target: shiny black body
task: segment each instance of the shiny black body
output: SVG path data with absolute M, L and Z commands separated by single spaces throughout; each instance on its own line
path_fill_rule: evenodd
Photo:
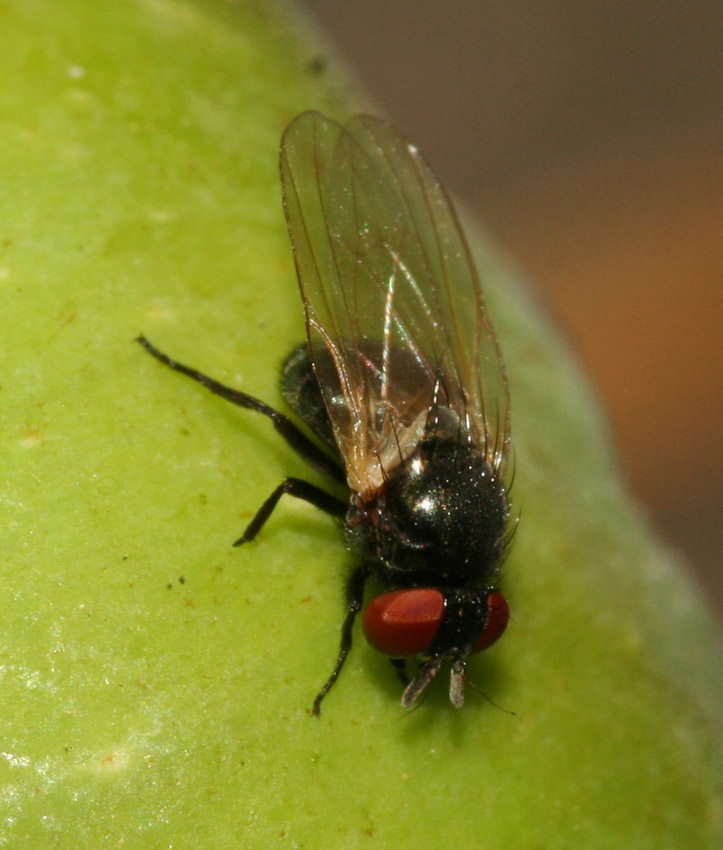
M 462 439 L 458 420 L 446 406 L 430 410 L 428 429 L 412 453 L 388 473 L 384 485 L 367 499 L 352 493 L 345 524 L 345 531 L 349 547 L 362 563 L 387 586 L 396 587 L 427 585 L 454 588 L 486 587 L 496 569 L 504 549 L 509 510 L 504 484 L 489 466 L 483 453 L 476 445 Z M 282 369 L 280 389 L 287 403 L 338 459 L 338 452 L 331 425 L 312 365 L 307 345 L 292 350 Z
M 499 562 L 505 546 L 505 533 L 509 512 L 505 488 L 478 447 L 461 439 L 458 422 L 447 407 L 430 411 L 430 426 L 412 453 L 389 472 L 383 486 L 368 499 L 352 493 L 345 524 L 345 532 L 349 547 L 361 563 L 385 585 L 392 587 L 432 586 L 450 588 L 471 588 L 486 587 Z M 338 453 L 330 422 L 306 346 L 300 346 L 286 359 L 281 376 L 281 391 L 288 404 L 338 458 Z
M 487 617 L 487 596 L 508 540 L 509 505 L 505 485 L 488 463 L 481 449 L 463 438 L 459 420 L 448 407 L 430 408 L 427 429 L 413 452 L 388 473 L 381 487 L 365 498 L 352 491 L 344 525 L 347 544 L 359 563 L 347 582 L 348 616 L 342 639 L 342 649 L 335 671 L 315 703 L 315 714 L 341 668 L 351 645 L 351 623 L 362 605 L 364 585 L 371 574 L 386 589 L 432 586 L 440 590 L 445 599 L 445 616 L 434 642 L 424 654 L 424 658 L 459 658 L 468 654 L 484 629 Z M 306 345 L 293 350 L 282 368 L 281 391 L 288 404 L 324 443 L 337 455 L 336 442 Z M 394 661 L 402 679 L 406 683 L 403 660 Z
M 422 656 L 435 662 L 435 673 L 443 656 L 458 660 L 470 651 L 486 623 L 486 601 L 496 569 L 508 540 L 506 530 L 509 513 L 506 489 L 477 446 L 462 438 L 459 425 L 448 408 L 431 409 L 428 428 L 412 453 L 392 470 L 381 487 L 365 499 L 350 490 L 348 503 L 301 479 L 287 477 L 266 500 L 234 546 L 253 541 L 285 493 L 302 499 L 343 521 L 345 536 L 357 562 L 346 582 L 347 614 L 343 624 L 340 652 L 332 674 L 314 701 L 313 714 L 319 715 L 321 702 L 337 679 L 352 645 L 352 626 L 362 606 L 366 582 L 372 575 L 386 589 L 434 586 L 445 596 L 445 615 L 435 641 Z M 198 382 L 230 402 L 270 417 L 279 433 L 308 463 L 338 482 L 344 481 L 344 471 L 306 345 L 293 350 L 282 367 L 280 387 L 285 400 L 328 450 L 328 454 L 307 438 L 288 417 L 256 398 L 222 384 L 196 370 L 169 358 L 142 336 L 137 341 L 160 362 Z M 401 679 L 407 683 L 403 660 L 392 659 Z
M 339 674 L 351 649 L 353 624 L 362 607 L 367 579 L 376 579 L 380 591 L 365 609 L 363 625 L 369 643 L 390 657 L 403 679 L 404 657 L 416 657 L 424 662 L 402 695 L 402 705 L 409 707 L 433 679 L 444 660 L 451 662 L 450 701 L 458 708 L 463 704 L 465 657 L 491 645 L 503 632 L 509 617 L 507 602 L 494 586 L 497 568 L 509 540 L 507 478 L 510 443 L 509 391 L 500 347 L 486 313 L 482 289 L 470 251 L 450 199 L 416 147 L 382 120 L 361 114 L 343 124 L 312 110 L 295 117 L 283 133 L 279 153 L 282 197 L 306 320 L 307 344 L 292 351 L 281 371 L 281 393 L 316 439 L 311 439 L 283 414 L 258 399 L 228 387 L 168 357 L 142 338 L 138 341 L 161 362 L 228 400 L 270 418 L 278 432 L 307 462 L 346 490 L 346 499 L 294 476 L 281 481 L 262 505 L 236 545 L 255 539 L 283 495 L 301 498 L 339 519 L 356 562 L 346 581 L 346 611 L 336 665 L 314 702 L 314 715 Z

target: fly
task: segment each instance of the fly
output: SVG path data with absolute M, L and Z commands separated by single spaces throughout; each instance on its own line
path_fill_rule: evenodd
M 351 649 L 353 624 L 363 608 L 362 627 L 369 644 L 390 658 L 405 686 L 401 705 L 409 708 L 449 660 L 451 668 L 449 699 L 458 708 L 463 705 L 466 658 L 491 646 L 505 630 L 509 617 L 508 603 L 494 583 L 511 534 L 507 475 L 510 444 L 509 396 L 500 348 L 485 311 L 481 289 L 469 249 L 449 197 L 415 147 L 380 119 L 360 114 L 343 126 L 312 110 L 295 117 L 281 138 L 280 163 L 283 200 L 306 317 L 307 342 L 292 351 L 282 367 L 280 393 L 316 439 L 312 440 L 287 417 L 254 397 L 226 386 L 166 356 L 142 336 L 137 340 L 158 360 L 233 403 L 268 416 L 281 436 L 312 466 L 349 489 L 347 502 L 302 479 L 287 477 L 267 498 L 235 545 L 254 540 L 285 493 L 306 501 L 339 520 L 355 562 L 346 580 L 346 611 L 336 665 L 312 704 L 315 716 L 340 673 Z M 364 608 L 364 592 L 370 578 L 382 589 Z M 405 671 L 410 658 L 421 662 L 410 682 Z

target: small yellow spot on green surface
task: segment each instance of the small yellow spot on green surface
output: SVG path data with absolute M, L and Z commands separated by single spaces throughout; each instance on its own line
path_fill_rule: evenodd
M 44 445 L 45 440 L 37 427 L 32 427 L 23 432 L 18 441 L 19 445 L 23 448 L 30 449 Z

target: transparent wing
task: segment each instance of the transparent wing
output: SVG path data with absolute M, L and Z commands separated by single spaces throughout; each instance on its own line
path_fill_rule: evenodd
M 311 356 L 352 488 L 364 494 L 380 486 L 387 472 L 407 457 L 429 425 L 430 411 L 450 410 L 460 437 L 474 441 L 486 454 L 489 463 L 504 477 L 509 444 L 509 406 L 506 380 L 497 340 L 485 314 L 481 290 L 464 237 L 449 198 L 417 150 L 382 120 L 362 115 L 343 126 L 316 112 L 305 112 L 290 124 L 281 141 L 280 164 L 284 203 L 305 308 Z

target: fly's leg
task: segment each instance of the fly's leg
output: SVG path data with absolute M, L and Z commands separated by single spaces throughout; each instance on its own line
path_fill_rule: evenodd
M 310 440 L 303 433 L 288 417 L 258 399 L 243 392 L 224 385 L 212 378 L 167 356 L 147 340 L 144 336 L 140 335 L 136 341 L 161 363 L 203 385 L 213 393 L 236 405 L 261 413 L 271 419 L 276 430 L 291 447 L 308 463 L 322 473 L 342 484 L 345 480 L 344 471 L 339 463 L 320 449 Z
M 242 535 L 233 545 L 238 546 L 253 540 L 261 530 L 273 511 L 282 495 L 288 494 L 308 502 L 325 512 L 339 518 L 344 517 L 347 507 L 345 503 L 312 484 L 300 479 L 289 477 L 280 484 L 265 501 L 252 520 Z
M 327 681 L 317 695 L 314 701 L 312 711 L 314 716 L 319 716 L 321 703 L 336 681 L 344 665 L 352 645 L 352 630 L 355 619 L 362 607 L 364 590 L 367 575 L 365 569 L 360 566 L 355 569 L 349 577 L 346 587 L 347 613 L 342 626 L 340 649 L 335 666 Z
M 167 356 L 141 335 L 136 341 L 161 363 L 201 384 L 215 394 L 241 407 L 259 412 L 271 419 L 276 430 L 291 447 L 314 468 L 341 483 L 345 483 L 344 470 L 340 462 L 329 456 L 304 435 L 302 431 L 283 414 L 258 399 L 243 392 L 224 385 L 212 378 Z M 310 483 L 296 478 L 287 478 L 268 497 L 242 535 L 234 544 L 238 546 L 255 538 L 269 518 L 282 495 L 288 494 L 306 501 L 318 508 L 338 518 L 344 518 L 348 505 Z M 347 613 L 343 624 L 340 649 L 336 664 L 328 680 L 315 698 L 312 711 L 315 716 L 319 716 L 321 703 L 337 679 L 349 653 L 352 643 L 352 629 L 356 616 L 361 609 L 367 572 L 360 566 L 352 572 L 346 585 Z
M 390 658 L 389 661 L 396 670 L 398 678 L 405 687 L 409 685 L 410 681 L 406 671 L 406 661 L 403 659 L 398 659 Z

